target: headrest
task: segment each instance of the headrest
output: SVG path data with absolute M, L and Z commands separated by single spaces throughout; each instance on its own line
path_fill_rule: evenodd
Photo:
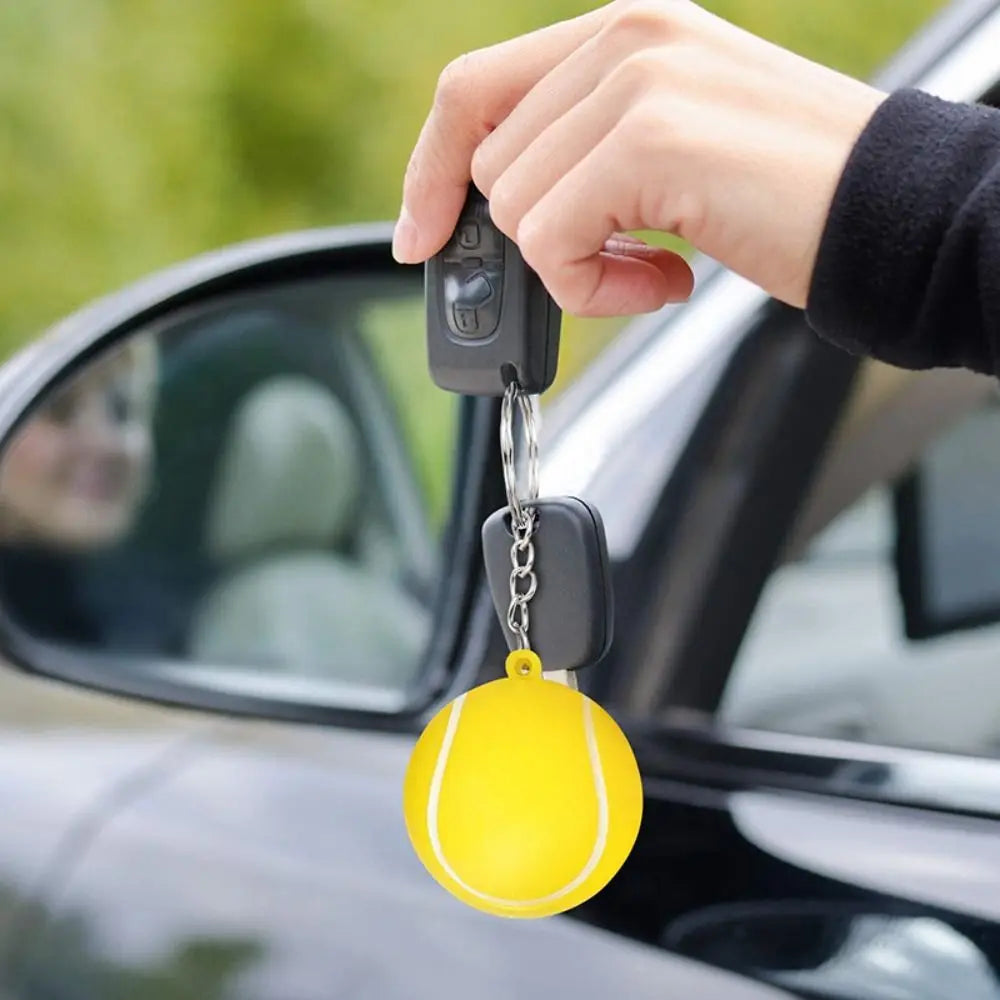
M 356 523 L 363 473 L 359 434 L 347 409 L 328 389 L 313 380 L 298 376 L 282 376 L 267 380 L 245 397 L 234 414 L 210 495 L 206 529 L 207 552 L 217 560 L 238 560 L 285 547 L 327 547 L 340 541 Z

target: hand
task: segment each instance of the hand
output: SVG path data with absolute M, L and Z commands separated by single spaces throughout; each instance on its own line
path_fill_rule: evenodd
M 693 279 L 683 259 L 620 234 L 639 228 L 674 233 L 789 304 L 804 306 L 822 232 L 836 186 L 853 145 L 885 94 L 762 40 L 684 0 L 617 0 L 585 15 L 459 58 L 442 72 L 433 105 L 408 166 L 393 250 L 398 260 L 417 264 L 439 251 L 453 231 L 470 179 L 488 196 L 494 221 L 517 245 L 563 309 L 583 316 L 649 312 L 690 295 Z

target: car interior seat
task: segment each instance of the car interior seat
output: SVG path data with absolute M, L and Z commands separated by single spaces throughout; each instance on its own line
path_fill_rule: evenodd
M 101 599 L 118 613 L 132 598 L 131 588 L 116 581 L 140 579 L 157 590 L 156 613 L 142 612 L 169 641 L 158 642 L 159 651 L 174 656 L 187 656 L 192 617 L 219 573 L 205 536 L 211 495 L 238 408 L 256 388 L 279 376 L 299 376 L 325 387 L 350 413 L 366 440 L 374 436 L 362 427 L 361 406 L 382 407 L 381 399 L 364 397 L 371 373 L 348 302 L 323 298 L 322 320 L 311 321 L 298 293 L 293 308 L 277 303 L 222 304 L 215 313 L 190 315 L 162 333 L 159 384 L 154 420 L 154 483 L 136 525 L 121 553 L 115 575 L 101 568 Z M 385 470 L 397 468 L 383 446 L 376 454 L 373 441 L 361 449 L 365 480 L 373 483 L 355 533 L 341 533 L 335 548 L 396 575 L 411 592 L 422 598 L 428 592 L 426 568 L 409 535 L 405 546 L 399 544 L 400 532 L 388 494 L 396 480 Z
M 371 498 L 365 495 L 366 479 L 360 437 L 347 409 L 328 388 L 307 377 L 288 375 L 269 379 L 250 393 L 237 409 L 217 467 L 209 499 L 205 537 L 208 554 L 218 568 L 218 576 L 195 611 L 189 645 L 191 656 L 223 665 L 259 667 L 346 682 L 384 686 L 403 686 L 415 676 L 429 634 L 430 612 L 375 563 L 338 551 L 337 540 L 353 531 Z

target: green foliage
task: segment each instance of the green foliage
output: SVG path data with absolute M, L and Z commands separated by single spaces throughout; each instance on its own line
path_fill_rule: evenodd
M 146 272 L 215 245 L 281 230 L 395 215 L 401 174 L 444 62 L 460 53 L 583 11 L 593 5 L 576 0 L 507 0 L 484 15 L 480 6 L 440 0 L 21 0 L 0 5 L 0 244 L 5 250 L 0 276 L 0 352 L 5 353 L 67 310 Z M 706 0 L 712 9 L 781 42 L 856 73 L 867 73 L 940 4 L 937 0 Z
M 239 995 L 238 982 L 266 957 L 262 943 L 250 938 L 178 938 L 167 953 L 156 958 L 125 960 L 110 956 L 98 943 L 94 928 L 83 912 L 54 912 L 38 901 L 25 898 L 9 886 L 0 884 L 0 927 L 13 931 L 11 959 L 0 971 L 0 997 L 72 997 L 77 1000 L 221 1000 Z
M 869 76 L 925 21 L 946 4 L 941 0 L 817 0 L 806 2 L 800 0 L 705 0 L 703 5 L 722 16 L 786 47 L 856 76 Z

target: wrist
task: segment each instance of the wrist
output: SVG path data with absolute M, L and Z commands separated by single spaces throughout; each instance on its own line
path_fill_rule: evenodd
M 838 183 L 819 245 L 808 296 L 808 320 L 819 333 L 845 349 L 907 367 L 927 367 L 934 364 L 973 364 L 961 357 L 930 356 L 918 342 L 921 330 L 949 328 L 956 317 L 927 313 L 936 282 L 951 274 L 974 273 L 976 213 L 991 214 L 976 198 L 1000 158 L 1000 113 L 986 107 L 949 103 L 915 90 L 902 90 L 883 101 L 852 150 Z M 954 226 L 960 215 L 969 220 L 964 229 Z

